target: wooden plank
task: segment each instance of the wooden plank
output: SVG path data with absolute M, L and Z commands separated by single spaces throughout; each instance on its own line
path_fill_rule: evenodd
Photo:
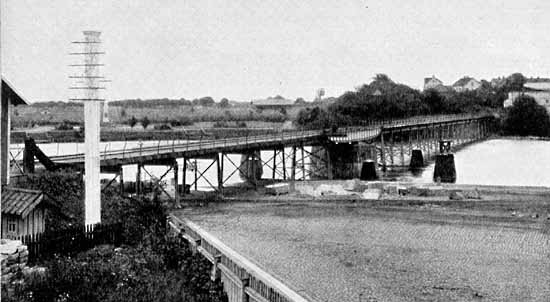
M 251 288 L 249 287 L 245 287 L 245 292 L 249 297 L 252 301 L 257 302 L 271 302 L 267 299 L 266 299 L 263 297 L 258 293 Z

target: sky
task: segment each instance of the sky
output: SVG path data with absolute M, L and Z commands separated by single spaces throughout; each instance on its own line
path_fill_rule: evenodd
M 311 101 L 319 88 L 324 88 L 327 96 L 338 96 L 372 80 L 376 73 L 386 73 L 395 81 L 420 89 L 424 78 L 434 75 L 449 85 L 466 75 L 481 79 L 489 79 L 517 72 L 530 76 L 550 77 L 550 0 L 445 0 L 385 1 L 363 0 L 309 0 L 293 1 L 233 0 L 229 1 L 201 0 L 118 0 L 114 1 L 82 0 L 0 0 L 2 73 L 29 102 L 52 101 L 65 101 L 74 96 L 68 76 L 79 72 L 68 65 L 79 60 L 68 53 L 80 50 L 69 42 L 82 40 L 84 30 L 98 30 L 102 32 L 103 63 L 102 72 L 110 81 L 103 95 L 108 100 L 136 98 L 197 98 L 210 95 L 217 101 L 225 96 L 231 100 L 244 101 L 278 95 L 293 99 L 300 97 Z

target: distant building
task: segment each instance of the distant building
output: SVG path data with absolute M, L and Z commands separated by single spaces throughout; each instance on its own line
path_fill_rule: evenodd
M 452 87 L 447 86 L 440 80 L 434 76 L 432 76 L 432 77 L 424 79 L 424 91 L 430 90 L 434 90 L 440 93 L 447 93 L 453 91 Z
M 481 82 L 471 77 L 469 77 L 465 76 L 453 84 L 452 87 L 455 91 L 460 92 L 467 91 L 471 91 L 479 89 L 481 86 Z
M 250 103 L 254 106 L 259 109 L 268 109 L 279 110 L 283 108 L 287 109 L 293 106 L 294 106 L 295 102 L 294 100 L 287 99 L 281 96 L 277 96 L 273 97 L 269 97 L 265 99 L 262 99 L 254 100 Z
M 434 89 L 439 86 L 443 86 L 444 85 L 442 81 L 437 78 L 433 75 L 432 77 L 424 79 L 424 91 L 431 89 Z
M 523 91 L 513 91 L 508 93 L 508 97 L 504 103 L 504 107 L 512 106 L 514 101 L 521 96 L 524 95 L 532 97 L 540 105 L 545 107 L 550 114 L 550 79 L 545 80 L 529 81 L 523 84 Z

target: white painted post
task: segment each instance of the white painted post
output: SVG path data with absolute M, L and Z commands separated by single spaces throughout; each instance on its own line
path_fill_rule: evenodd
M 2 87 L 1 78 L 2 73 L 1 68 L 2 64 L 1 55 L 2 43 L 0 43 L 0 106 L 2 102 L 1 89 Z M 2 132 L 3 134 L 4 132 L 4 128 L 3 130 L 0 124 L 0 136 Z M 2 30 L 2 27 L 1 22 L 2 18 L 0 18 L 0 34 Z M 2 177 L 2 172 L 0 168 L 0 180 Z M 3 6 L 2 1 L 0 0 L 0 8 Z M 1 214 L 0 216 L 0 225 L 2 225 Z M 0 201 L 1 199 L 1 186 L 0 184 Z M 2 152 L 0 149 L 0 159 L 2 155 L 1 152 Z M 0 214 L 1 212 L 1 201 L 0 203 Z M 1 39 L 1 33 L 0 35 L 0 41 Z M 0 15 L 1 13 L 1 8 L 0 10 Z M 0 291 L 1 293 L 1 288 Z
M 87 86 L 84 103 L 85 137 L 85 225 L 91 225 L 101 222 L 101 202 L 100 169 L 100 133 L 101 103 L 98 97 L 98 89 L 93 87 L 99 86 L 97 79 L 98 74 L 97 61 L 97 52 L 100 40 L 99 39 L 100 32 L 94 31 L 84 31 L 85 41 L 84 52 L 89 54 L 85 54 L 85 67 L 84 74 L 87 78 L 85 80 Z

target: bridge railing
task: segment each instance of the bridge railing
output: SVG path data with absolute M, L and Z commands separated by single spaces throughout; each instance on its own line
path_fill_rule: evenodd
M 105 149 L 100 155 L 103 160 L 109 159 L 122 158 L 140 157 L 144 155 L 152 155 L 170 152 L 182 152 L 187 151 L 220 148 L 225 148 L 229 146 L 249 147 L 256 144 L 268 142 L 279 142 L 283 143 L 294 140 L 313 138 L 318 137 L 324 134 L 335 135 L 353 135 L 355 132 L 358 139 L 365 139 L 379 135 L 373 130 L 378 130 L 382 128 L 397 127 L 419 124 L 439 123 L 480 118 L 488 116 L 487 114 L 459 114 L 453 115 L 424 116 L 400 119 L 395 119 L 379 121 L 366 121 L 364 126 L 357 126 L 340 128 L 335 132 L 329 129 L 317 130 L 280 131 L 279 133 L 249 136 L 248 134 L 244 137 L 236 137 L 214 140 L 203 140 L 202 137 L 197 141 L 191 141 L 187 140 L 184 144 L 175 144 L 175 140 L 171 144 L 161 145 L 160 140 L 156 146 L 140 146 L 136 148 L 126 148 L 126 143 L 122 150 L 117 150 L 109 151 Z M 77 154 L 51 157 L 55 161 L 68 161 L 82 159 L 83 153 Z M 357 133 L 361 131 L 374 131 L 369 133 Z
M 169 152 L 179 152 L 195 150 L 211 149 L 219 147 L 238 146 L 245 147 L 264 142 L 271 142 L 278 141 L 283 142 L 291 140 L 310 138 L 314 138 L 320 136 L 324 130 L 300 130 L 298 131 L 282 132 L 274 134 L 239 137 L 227 138 L 219 140 L 209 140 L 187 141 L 183 144 L 176 145 L 175 143 L 165 145 L 161 145 L 159 141 L 156 146 L 142 146 L 131 148 L 126 148 L 126 144 L 123 149 L 111 151 L 104 150 L 101 154 L 101 159 L 118 158 L 127 158 L 136 156 L 151 155 Z M 84 155 L 82 153 L 60 156 L 55 156 L 51 158 L 56 161 L 66 161 L 80 158 Z
M 227 276 L 226 281 L 234 284 L 234 286 L 224 285 L 233 288 L 238 287 L 237 293 L 233 290 L 227 291 L 230 301 L 263 301 L 286 302 L 315 302 L 312 298 L 299 293 L 289 287 L 256 265 L 192 222 L 188 220 L 171 215 L 168 220 L 168 224 L 172 232 L 178 234 L 187 241 L 199 252 L 204 255 L 207 259 L 213 263 L 215 269 L 219 269 L 223 275 Z

